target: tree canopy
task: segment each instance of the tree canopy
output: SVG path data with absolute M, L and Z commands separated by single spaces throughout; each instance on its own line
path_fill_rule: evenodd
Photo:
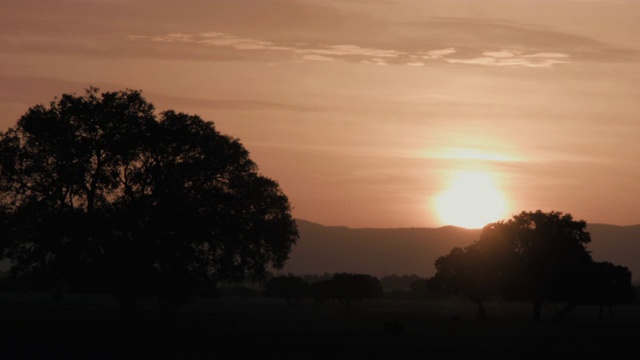
M 130 90 L 100 93 L 98 88 L 89 88 L 83 96 L 66 94 L 47 105 L 36 105 L 20 118 L 16 125 L 0 135 L 0 255 L 11 260 L 13 275 L 43 278 L 50 282 L 64 282 L 72 287 L 113 293 L 121 300 L 131 304 L 138 295 L 155 294 L 179 302 L 192 293 L 199 283 L 262 277 L 268 265 L 281 269 L 298 237 L 288 199 L 275 181 L 260 174 L 249 153 L 237 139 L 219 133 L 212 122 L 203 121 L 200 117 L 168 110 L 156 115 L 154 106 L 143 98 L 140 91 Z
M 289 275 L 287 276 L 280 276 L 274 277 L 267 281 L 265 285 L 265 296 L 283 299 L 285 299 L 288 305 L 299 304 L 305 297 L 309 295 L 309 284 L 298 276 Z
M 370 275 L 364 274 L 341 273 L 337 273 L 333 275 L 331 282 L 332 288 L 332 293 L 335 298 L 344 303 L 347 309 L 349 309 L 352 302 L 359 301 L 368 298 L 382 297 L 383 291 L 380 282 L 377 278 Z
M 477 319 L 482 320 L 487 319 L 487 315 L 484 305 L 487 295 L 491 294 L 497 282 L 492 273 L 489 269 L 483 266 L 487 259 L 479 251 L 480 247 L 477 243 L 469 246 L 463 249 L 458 247 L 452 249 L 448 255 L 439 257 L 435 263 L 436 273 L 432 278 L 428 279 L 427 284 L 429 290 L 443 293 L 449 295 L 458 295 L 466 297 L 478 305 Z
M 602 297 L 615 300 L 605 292 L 627 294 L 630 288 L 630 274 L 626 268 L 594 263 L 586 246 L 591 240 L 586 228 L 586 222 L 574 220 L 571 215 L 555 211 L 545 213 L 539 210 L 534 212 L 523 212 L 507 220 L 489 224 L 484 227 L 478 240 L 464 249 L 456 248 L 436 261 L 437 274 L 429 281 L 432 288 L 442 292 L 466 296 L 479 305 L 479 318 L 485 318 L 483 303 L 487 296 L 498 295 L 508 299 L 532 302 L 534 320 L 541 321 L 542 302 L 550 300 L 567 302 L 570 306 L 597 301 L 603 303 Z M 617 299 L 628 295 L 615 295 Z

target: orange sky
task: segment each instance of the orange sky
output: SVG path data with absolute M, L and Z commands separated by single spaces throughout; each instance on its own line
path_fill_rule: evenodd
M 507 215 L 526 210 L 561 210 L 584 220 L 625 225 L 640 223 L 640 5 L 640 1 L 606 0 L 351 0 L 231 0 L 223 1 L 201 0 L 0 0 L 0 129 L 10 127 L 32 105 L 48 102 L 64 92 L 80 93 L 91 84 L 105 90 L 140 89 L 159 110 L 171 109 L 196 114 L 214 122 L 220 131 L 240 138 L 264 174 L 277 180 L 293 204 L 294 216 L 330 225 L 366 227 L 442 226 L 435 204 L 439 195 L 451 188 L 457 173 L 473 171 L 489 175 L 506 199 Z

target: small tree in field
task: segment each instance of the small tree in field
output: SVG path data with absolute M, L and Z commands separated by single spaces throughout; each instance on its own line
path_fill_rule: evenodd
M 364 274 L 338 273 L 333 276 L 331 281 L 332 287 L 332 292 L 336 299 L 344 303 L 346 308 L 349 309 L 352 302 L 356 301 L 360 301 L 367 298 L 381 297 L 383 293 L 382 288 L 378 279 L 372 276 Z
M 301 278 L 296 276 L 280 276 L 270 279 L 265 285 L 265 295 L 271 297 L 285 299 L 289 306 L 293 305 L 294 303 L 299 304 L 303 299 L 309 295 L 309 284 Z
M 488 317 L 484 305 L 485 301 L 490 291 L 489 284 L 484 282 L 485 278 L 477 271 L 482 270 L 478 262 L 482 260 L 477 251 L 477 246 L 473 245 L 463 249 L 456 247 L 447 255 L 438 258 L 435 263 L 437 273 L 432 278 L 428 279 L 427 283 L 429 290 L 442 293 L 448 295 L 459 295 L 464 296 L 472 301 L 478 306 L 477 319 L 484 320 Z
M 620 304 L 627 304 L 633 302 L 635 295 L 632 283 L 632 275 L 628 268 L 608 262 L 594 262 L 591 266 L 587 280 L 581 284 L 583 289 L 580 299 L 576 299 L 576 303 L 596 305 L 599 307 L 598 318 L 601 323 L 603 321 L 604 309 L 606 306 L 611 316 L 613 305 Z

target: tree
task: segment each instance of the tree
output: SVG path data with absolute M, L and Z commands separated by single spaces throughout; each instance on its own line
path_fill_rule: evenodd
M 437 274 L 430 280 L 431 287 L 446 293 L 465 295 L 479 306 L 478 318 L 485 318 L 483 303 L 488 294 L 498 294 L 507 299 L 530 301 L 533 305 L 533 320 L 540 321 L 543 302 L 548 300 L 572 302 L 583 292 L 580 286 L 589 276 L 589 270 L 592 263 L 591 257 L 585 246 L 591 240 L 584 221 L 574 221 L 571 215 L 553 211 L 548 213 L 539 210 L 535 212 L 523 212 L 506 221 L 501 221 L 489 224 L 483 228 L 479 239 L 471 245 L 463 249 L 455 248 L 449 255 L 441 257 L 436 261 Z
M 29 109 L 16 125 L 0 135 L 0 255 L 13 261 L 11 272 L 14 276 L 32 276 L 45 279 L 50 283 L 68 283 L 74 288 L 87 290 L 87 286 L 116 296 L 124 310 L 134 311 L 138 296 L 159 295 L 171 304 L 181 304 L 202 282 L 237 281 L 247 278 L 260 279 L 269 265 L 281 269 L 298 235 L 288 200 L 275 181 L 259 174 L 247 151 L 237 139 L 219 133 L 212 122 L 207 122 L 194 115 L 166 111 L 156 115 L 152 104 L 143 99 L 140 91 L 130 90 L 100 93 L 97 88 L 89 88 L 83 96 L 66 94 L 47 105 L 38 105 Z
M 331 279 L 326 280 L 322 280 L 312 283 L 309 290 L 311 295 L 316 303 L 323 303 L 326 301 L 330 301 L 336 297 L 333 290 L 333 283 Z
M 587 282 L 582 285 L 586 293 L 577 301 L 584 304 L 596 305 L 599 307 L 598 318 L 601 323 L 603 320 L 604 307 L 608 308 L 610 315 L 612 311 L 613 304 L 623 304 L 633 302 L 635 296 L 631 280 L 632 278 L 631 273 L 628 268 L 605 261 L 603 262 L 594 262 L 591 267 L 589 277 Z
M 427 280 L 428 290 L 449 295 L 457 295 L 466 297 L 477 305 L 478 311 L 476 316 L 477 320 L 486 320 L 488 316 L 484 304 L 488 297 L 497 294 L 501 289 L 503 281 L 499 267 L 506 265 L 503 259 L 497 260 L 486 247 L 484 243 L 476 242 L 464 248 L 453 248 L 449 254 L 438 258 L 435 263 L 436 273 L 433 277 Z
M 429 279 L 421 279 L 413 281 L 410 285 L 410 288 L 413 298 L 417 299 L 421 301 L 429 298 L 432 292 L 429 288 Z
M 391 275 L 383 276 L 380 280 L 381 285 L 384 291 L 386 292 L 394 290 L 406 290 L 410 289 L 410 285 L 415 281 L 423 279 L 417 275 L 413 274 L 409 275 L 403 275 L 399 276 L 395 274 Z
M 265 296 L 272 297 L 284 299 L 290 307 L 294 302 L 299 304 L 309 293 L 309 284 L 300 277 L 289 275 L 291 276 L 280 276 L 270 279 L 265 285 Z
M 547 300 L 567 300 L 579 291 L 576 287 L 592 262 L 590 254 L 585 247 L 590 241 L 590 235 L 586 230 L 586 221 L 575 221 L 571 215 L 555 211 L 546 213 L 539 210 L 535 212 L 523 212 L 504 222 L 499 222 L 487 225 L 482 231 L 479 242 L 502 242 L 505 246 L 505 254 L 510 254 L 515 261 L 508 271 L 517 276 L 511 278 L 506 295 L 512 298 L 533 302 L 533 321 L 540 321 L 543 302 Z
M 335 297 L 335 298 L 344 303 L 348 311 L 352 302 L 356 301 L 360 301 L 366 298 L 370 298 L 381 297 L 383 294 L 382 288 L 378 279 L 372 276 L 365 274 L 338 273 L 333 276 L 331 281 L 332 289 L 332 293 Z

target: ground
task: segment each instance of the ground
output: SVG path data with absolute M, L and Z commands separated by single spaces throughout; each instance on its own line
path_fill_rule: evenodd
M 640 306 L 632 305 L 614 308 L 614 314 L 602 323 L 597 322 L 597 309 L 593 307 L 580 308 L 570 322 L 534 324 L 530 321 L 531 310 L 528 304 L 489 304 L 488 309 L 491 319 L 485 322 L 474 321 L 475 307 L 465 301 L 423 302 L 368 300 L 348 311 L 340 304 L 313 304 L 311 300 L 296 307 L 289 307 L 283 301 L 261 298 L 221 298 L 214 300 L 200 300 L 186 306 L 173 318 L 163 317 L 145 309 L 136 322 L 123 322 L 114 303 L 107 297 L 66 296 L 56 301 L 45 295 L 0 295 L 1 347 L 2 358 L 74 358 L 111 359 L 131 355 L 140 358 L 213 359 L 253 359 L 266 357 L 278 359 L 361 359 L 374 358 L 403 359 L 491 357 L 496 358 L 545 359 L 568 357 L 610 358 L 636 352 L 640 320 Z M 550 304 L 545 310 L 550 313 L 556 309 Z

